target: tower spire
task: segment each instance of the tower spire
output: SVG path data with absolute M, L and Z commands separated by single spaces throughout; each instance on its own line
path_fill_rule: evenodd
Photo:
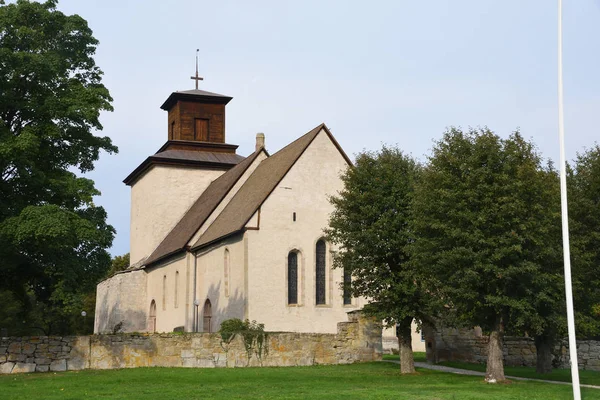
M 196 69 L 195 76 L 193 76 L 189 79 L 195 80 L 195 89 L 198 90 L 198 82 L 204 78 L 200 77 L 199 78 L 198 69 L 198 57 L 199 49 L 196 49 Z

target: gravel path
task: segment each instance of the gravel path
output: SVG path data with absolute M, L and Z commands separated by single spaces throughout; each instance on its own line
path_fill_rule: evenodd
M 415 367 L 444 372 L 464 375 L 479 376 L 485 376 L 485 373 L 481 372 L 462 369 L 438 365 L 436 365 L 420 362 L 415 362 Z M 564 385 L 571 385 L 571 382 L 565 382 L 528 378 L 519 377 L 511 376 L 506 376 L 506 378 L 513 380 L 530 381 Z M 581 387 L 596 389 L 600 389 L 600 386 L 583 384 L 580 384 L 580 388 Z M 399 361 L 389 360 L 384 361 L 389 362 L 399 364 Z

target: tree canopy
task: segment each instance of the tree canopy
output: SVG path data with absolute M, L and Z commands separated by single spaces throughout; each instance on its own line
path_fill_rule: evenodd
M 416 239 L 408 249 L 414 264 L 426 280 L 432 294 L 444 299 L 449 308 L 454 310 L 459 322 L 467 326 L 479 326 L 490 333 L 487 379 L 491 381 L 504 380 L 502 360 L 502 335 L 507 328 L 543 330 L 544 319 L 534 301 L 540 294 L 534 291 L 550 280 L 553 271 L 550 263 L 556 257 L 547 243 L 556 243 L 552 215 L 558 204 L 551 190 L 557 186 L 551 184 L 554 175 L 550 167 L 544 167 L 535 147 L 516 132 L 507 139 L 502 139 L 487 129 L 464 131 L 453 127 L 435 144 L 432 155 L 416 188 L 411 227 Z
M 103 128 L 99 121 L 100 111 L 112 111 L 110 94 L 101 82 L 102 72 L 95 64 L 93 57 L 98 43 L 84 19 L 77 15 L 68 16 L 57 10 L 55 0 L 42 3 L 19 0 L 15 3 L 0 6 L 0 121 L 0 268 L 0 289 L 12 290 L 17 299 L 33 308 L 47 307 L 62 318 L 80 311 L 82 301 L 81 293 L 90 290 L 105 273 L 110 264 L 110 257 L 106 250 L 111 245 L 115 230 L 106 223 L 106 211 L 93 203 L 93 197 L 100 194 L 91 180 L 77 175 L 74 171 L 86 172 L 92 169 L 102 150 L 111 153 L 118 151 L 109 138 L 94 135 Z M 33 296 L 35 305 L 27 300 Z
M 409 358 L 411 363 L 401 364 L 402 372 L 413 372 L 411 344 L 411 323 L 413 319 L 421 320 L 428 315 L 429 308 L 427 304 L 432 298 L 425 294 L 408 263 L 409 259 L 405 249 L 411 239 L 408 227 L 413 189 L 421 168 L 413 159 L 396 148 L 385 147 L 379 152 L 358 154 L 354 167 L 349 168 L 341 177 L 345 188 L 330 202 L 335 206 L 326 231 L 329 240 L 339 246 L 334 260 L 335 265 L 351 275 L 352 281 L 349 290 L 353 296 L 365 296 L 371 303 L 365 307 L 365 311 L 390 325 L 397 324 L 401 352 L 406 362 Z
M 568 175 L 570 228 L 571 232 L 574 296 L 577 332 L 580 337 L 600 337 L 600 146 L 596 144 L 591 148 L 577 155 L 573 163 L 573 167 Z

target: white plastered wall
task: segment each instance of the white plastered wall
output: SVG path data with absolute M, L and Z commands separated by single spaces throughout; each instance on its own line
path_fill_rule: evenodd
M 146 270 L 147 272 L 147 295 L 143 297 L 147 300 L 145 305 L 148 311 L 153 299 L 156 303 L 156 332 L 169 332 L 173 331 L 175 327 L 186 326 L 186 311 L 190 308 L 188 292 L 189 268 L 189 262 L 190 258 L 186 253 L 178 258 L 165 262 Z
M 149 256 L 211 182 L 226 171 L 159 165 L 155 165 L 132 185 L 131 192 L 130 259 L 133 264 Z
M 352 299 L 353 305 L 344 305 L 341 288 L 342 274 L 341 269 L 332 269 L 331 246 L 327 244 L 326 305 L 315 305 L 315 244 L 322 236 L 333 208 L 327 198 L 344 188 L 339 176 L 349 166 L 325 132 L 321 131 L 263 204 L 260 211 L 260 230 L 247 230 L 248 244 L 248 317 L 265 324 L 265 329 L 271 331 L 318 332 L 336 333 L 338 322 L 347 321 L 346 313 L 362 307 L 363 299 Z M 299 296 L 297 305 L 287 305 L 287 261 L 289 251 L 299 251 Z M 292 220 L 295 211 L 297 221 Z
M 199 301 L 198 314 L 198 331 L 205 331 L 203 309 L 206 299 L 210 300 L 212 308 L 211 329 L 214 332 L 218 330 L 223 320 L 234 318 L 244 319 L 246 302 L 245 287 L 245 255 L 244 234 L 240 233 L 222 241 L 217 245 L 204 250 L 197 255 L 197 282 L 196 297 Z M 225 255 L 226 249 L 229 253 L 228 286 L 228 291 L 225 290 Z

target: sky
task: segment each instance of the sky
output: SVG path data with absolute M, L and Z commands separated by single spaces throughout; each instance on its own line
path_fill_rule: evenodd
M 114 111 L 100 116 L 104 129 L 97 134 L 110 137 L 120 150 L 116 155 L 102 154 L 93 172 L 86 174 L 103 194 L 94 200 L 108 211 L 108 222 L 118 230 L 110 253 L 120 255 L 129 252 L 130 188 L 121 181 L 167 140 L 167 113 L 159 108 L 172 91 L 194 89 L 195 49 L 199 49 L 200 88 L 233 97 L 226 110 L 226 142 L 239 145 L 238 154 L 249 155 L 254 149 L 256 132 L 265 132 L 267 150 L 273 153 L 324 121 L 350 157 L 364 150 L 379 150 L 383 144 L 395 145 L 423 161 L 448 127 L 487 127 L 504 138 L 517 129 L 527 138 L 535 142 L 543 155 L 558 162 L 557 85 L 557 6 L 555 0 L 317 1 L 205 1 L 61 0 L 57 8 L 67 14 L 78 14 L 87 20 L 99 43 L 94 60 L 104 72 L 103 84 L 112 92 Z M 570 159 L 600 138 L 600 78 L 600 0 L 563 1 L 566 155 Z

